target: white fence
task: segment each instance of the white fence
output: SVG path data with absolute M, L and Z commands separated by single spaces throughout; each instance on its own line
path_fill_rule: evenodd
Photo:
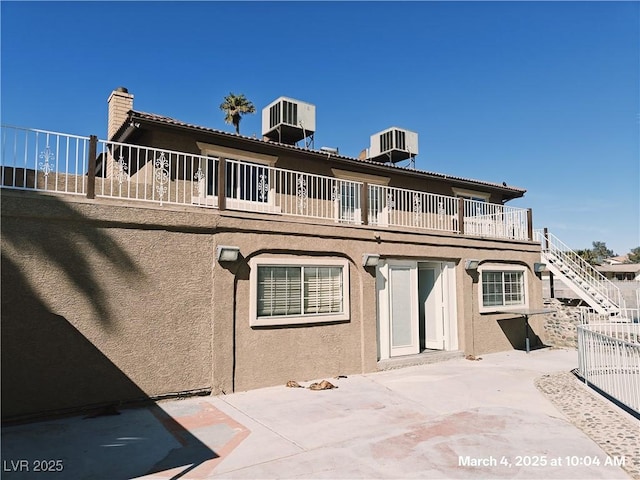
M 96 197 L 116 197 L 139 201 L 175 204 L 191 204 L 201 182 L 195 180 L 184 181 L 185 178 L 191 178 L 199 165 L 206 169 L 209 165 L 207 157 L 169 150 L 152 148 L 99 140 L 97 145 L 96 176 Z
M 582 319 L 590 322 L 577 326 L 579 364 L 578 369 L 580 376 L 589 384 L 593 385 L 640 415 L 640 323 L 634 323 L 627 318 L 617 317 L 609 317 L 607 322 L 598 323 L 607 319 L 586 312 Z M 629 312 L 631 317 L 634 313 Z
M 57 192 L 126 199 L 135 201 L 185 205 L 306 217 L 356 225 L 366 223 L 382 227 L 396 226 L 494 238 L 529 240 L 529 211 L 516 208 L 425 192 L 357 182 L 227 158 L 217 158 L 182 152 L 100 140 L 95 137 L 81 137 L 46 131 L 2 126 L 2 187 Z
M 450 232 L 459 232 L 458 221 L 458 199 L 453 197 L 411 190 L 375 185 L 368 185 L 369 207 L 368 219 L 370 224 L 382 226 L 394 226 L 409 227 Z
M 28 190 L 60 192 L 70 194 L 86 194 L 86 174 L 88 166 L 89 138 L 41 130 L 2 126 L 0 137 L 2 147 L 1 160 L 1 179 L 0 184 L 5 188 Z
M 528 224 L 527 211 L 522 209 L 491 203 L 465 199 L 464 206 L 464 232 L 469 235 L 474 235 L 497 238 L 524 239 L 528 239 Z

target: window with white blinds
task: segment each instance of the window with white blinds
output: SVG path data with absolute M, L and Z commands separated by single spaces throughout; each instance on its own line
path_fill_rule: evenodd
M 271 325 L 293 323 L 321 322 L 348 319 L 348 262 L 341 260 L 327 259 L 321 264 L 317 260 L 312 264 L 297 259 L 297 265 L 292 265 L 293 261 L 289 259 L 270 264 L 271 260 L 260 259 L 252 261 L 252 304 L 251 325 Z
M 266 266 L 260 266 L 258 269 L 258 306 L 257 315 L 260 317 L 291 315 L 300 315 L 302 303 L 301 272 L 301 267 Z
M 343 311 L 342 280 L 342 267 L 302 267 L 304 272 L 304 314 L 318 314 L 339 313 Z

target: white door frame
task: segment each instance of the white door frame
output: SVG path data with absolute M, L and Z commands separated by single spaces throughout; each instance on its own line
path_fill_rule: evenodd
M 456 277 L 455 262 L 432 259 L 404 260 L 382 259 L 376 269 L 376 285 L 378 304 L 377 326 L 378 330 L 378 358 L 382 360 L 396 356 L 419 353 L 419 339 L 417 334 L 419 321 L 418 316 L 418 263 L 440 264 L 440 272 L 439 279 L 442 289 L 442 298 L 441 303 L 443 319 L 443 350 L 458 350 L 458 342 L 457 313 L 456 300 Z M 418 341 L 418 349 L 413 346 L 404 350 L 391 347 L 391 302 L 390 267 L 408 268 L 412 272 L 411 291 L 412 312 L 414 325 L 416 332 L 415 337 Z M 400 353 L 404 351 L 408 353 Z
M 424 301 L 424 305 L 420 305 L 423 315 L 418 317 L 418 321 L 424 323 L 424 344 L 427 349 L 445 350 L 445 327 L 443 293 L 443 268 L 441 262 L 418 262 L 418 268 L 419 280 L 418 287 L 420 300 L 423 295 L 421 290 L 427 285 L 421 285 L 420 278 L 420 271 L 434 270 L 433 284 L 430 293 Z
M 388 276 L 389 294 L 389 327 L 390 331 L 389 342 L 390 356 L 400 356 L 420 353 L 418 319 L 418 301 L 417 296 L 418 286 L 417 263 L 408 261 L 394 261 L 389 264 Z M 404 277 L 401 284 L 394 285 L 395 278 L 400 279 L 400 274 Z M 394 335 L 394 321 L 399 333 L 397 339 Z M 397 292 L 398 297 L 394 303 L 393 292 Z M 394 316 L 397 311 L 401 317 L 396 320 Z
M 458 326 L 457 303 L 456 278 L 456 263 L 451 261 L 443 261 L 442 266 L 443 296 L 443 303 L 445 350 L 450 351 L 458 350 Z

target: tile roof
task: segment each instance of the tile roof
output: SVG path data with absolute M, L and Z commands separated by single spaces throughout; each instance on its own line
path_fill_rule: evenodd
M 241 139 L 246 141 L 253 142 L 263 145 L 274 145 L 283 148 L 302 153 L 314 153 L 320 155 L 327 155 L 327 153 L 320 150 L 305 148 L 273 141 L 267 141 L 253 137 L 228 132 L 185 122 L 170 117 L 134 110 L 128 112 L 132 119 L 135 118 L 175 126 L 226 136 L 232 139 Z M 331 158 L 352 162 L 363 163 L 380 168 L 401 171 L 436 178 L 492 187 L 500 190 L 504 192 L 510 192 L 513 199 L 522 196 L 527 190 L 517 187 L 474 179 L 461 177 L 394 165 L 384 164 L 376 161 L 346 156 L 332 153 Z M 123 132 L 127 124 L 125 123 L 116 136 Z
M 630 263 L 626 264 L 604 265 L 596 266 L 596 269 L 601 272 L 616 272 L 620 273 L 627 272 L 637 273 L 640 272 L 640 263 Z

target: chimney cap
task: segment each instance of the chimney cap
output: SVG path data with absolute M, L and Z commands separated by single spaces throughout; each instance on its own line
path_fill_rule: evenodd
M 127 88 L 122 86 L 118 87 L 117 87 L 115 91 L 125 93 L 129 93 Z

